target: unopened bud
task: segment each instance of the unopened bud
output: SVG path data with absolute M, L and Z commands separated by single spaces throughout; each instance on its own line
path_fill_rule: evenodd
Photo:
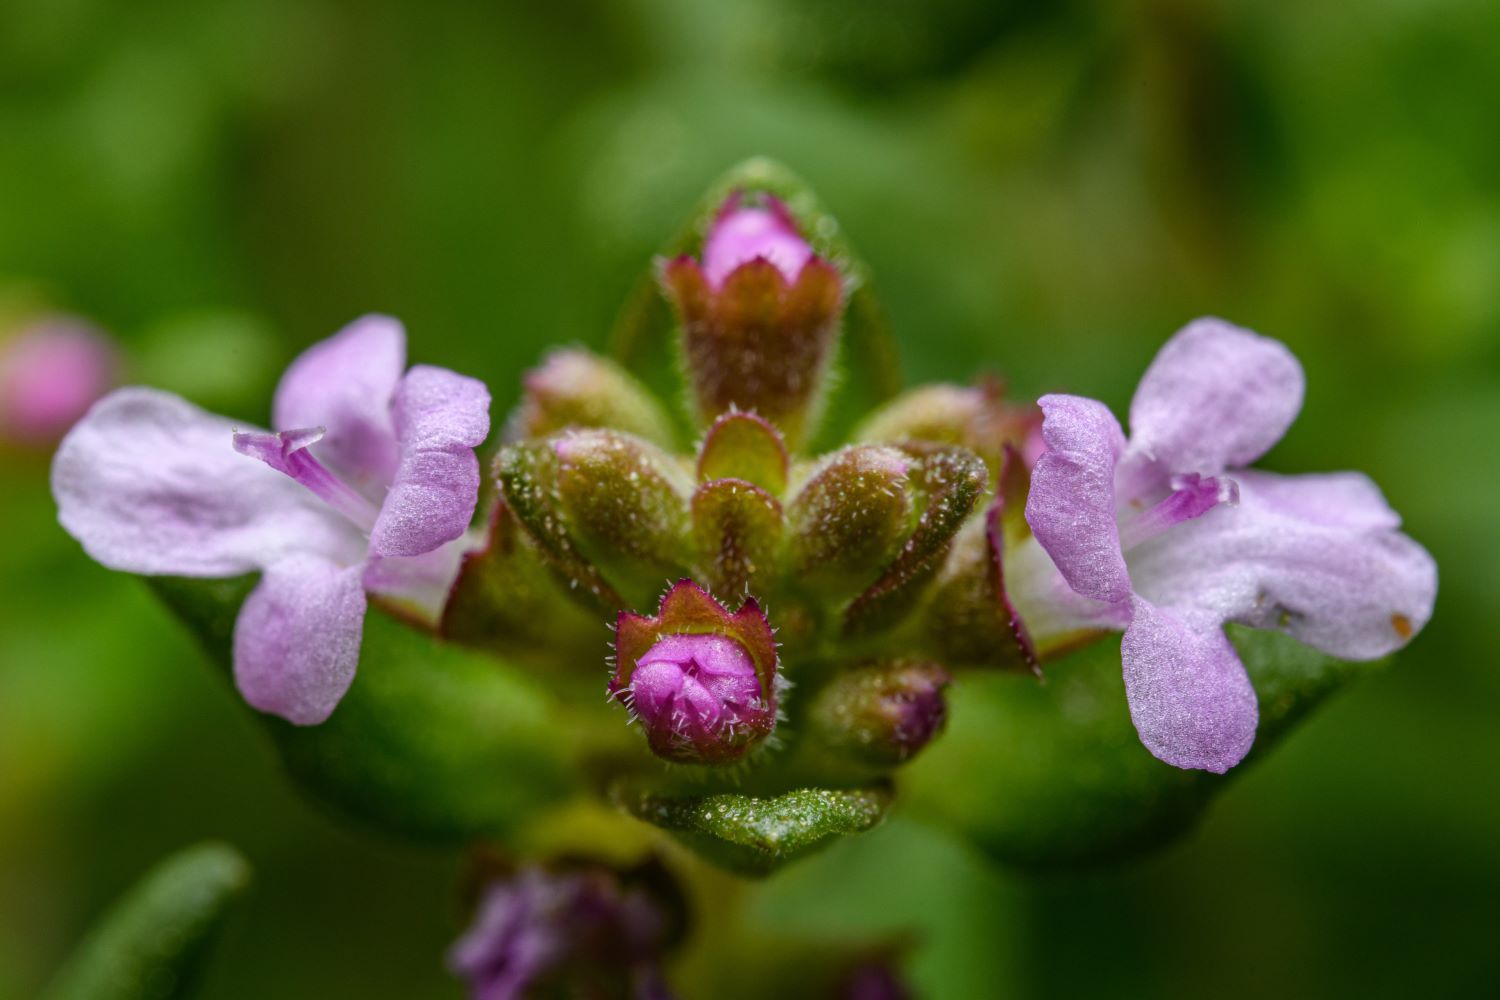
M 900 450 L 879 446 L 853 446 L 831 455 L 813 474 L 791 504 L 788 512 L 790 561 L 796 572 L 809 579 L 837 588 L 867 584 L 875 573 L 891 560 L 913 528 L 913 504 L 907 482 L 912 460 Z
M 1002 453 L 1007 446 L 1016 447 L 1033 462 L 1035 456 L 1026 452 L 1040 445 L 1041 411 L 1034 405 L 1007 402 L 1002 383 L 992 377 L 975 386 L 936 384 L 917 387 L 893 399 L 862 422 L 852 436 L 852 440 L 879 443 L 922 441 L 961 446 L 983 457 L 994 478 L 1002 465 Z
M 607 430 L 571 430 L 549 440 L 557 461 L 556 495 L 562 512 L 580 549 L 613 580 L 618 578 L 629 591 L 635 583 L 654 589 L 662 577 L 678 571 L 687 563 L 690 483 L 678 460 L 638 437 Z
M 812 728 L 830 749 L 858 763 L 875 768 L 890 768 L 910 759 L 939 733 L 948 718 L 944 690 L 952 680 L 940 665 L 926 661 L 897 661 L 856 667 L 837 676 L 814 699 L 810 716 Z
M 676 308 L 682 329 L 682 348 L 699 416 L 705 424 L 732 408 L 753 411 L 775 424 L 793 446 L 800 445 L 818 412 L 844 302 L 844 280 L 834 265 L 815 255 L 781 202 L 768 196 L 761 207 L 746 205 L 739 194 L 728 199 L 705 239 L 701 263 L 687 256 L 663 264 L 661 274 L 664 289 Z
M 47 445 L 56 443 L 86 411 L 116 383 L 119 356 L 110 341 L 83 321 L 67 317 L 52 317 L 37 321 L 0 345 L 0 438 L 24 445 Z
M 616 364 L 582 349 L 561 349 L 548 354 L 542 365 L 525 375 L 523 399 L 509 422 L 510 439 L 540 438 L 565 429 L 602 428 L 622 431 L 668 447 L 673 438 L 670 420 L 660 404 L 638 381 Z
M 752 598 L 733 615 L 691 580 L 682 580 L 667 592 L 655 617 L 621 613 L 616 625 L 616 669 L 609 688 L 611 695 L 627 705 L 643 729 L 652 752 L 669 761 L 698 764 L 728 764 L 740 760 L 768 737 L 776 725 L 778 704 L 775 640 L 769 624 Z

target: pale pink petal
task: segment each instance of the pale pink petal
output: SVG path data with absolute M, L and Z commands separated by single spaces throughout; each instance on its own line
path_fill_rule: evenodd
M 1042 431 L 1047 447 L 1033 469 L 1025 516 L 1038 542 L 1047 551 L 1071 587 L 1082 596 L 1111 603 L 1125 601 L 1131 594 L 1131 582 L 1121 550 L 1116 514 L 1114 479 L 1116 464 L 1124 448 L 1123 435 L 1115 418 L 1102 403 L 1082 397 L 1050 394 L 1038 401 L 1045 415 Z
M 464 536 L 427 553 L 411 557 L 371 557 L 366 566 L 363 579 L 367 592 L 380 595 L 406 606 L 429 624 L 437 625 L 459 572 L 464 554 L 483 543 L 473 532 L 466 532 Z
M 428 552 L 464 534 L 476 509 L 480 477 L 478 461 L 473 451 L 488 436 L 490 395 L 482 382 L 439 368 L 417 365 L 401 380 L 393 407 L 400 446 L 400 464 L 370 539 L 370 552 L 377 556 L 413 556 Z
M 1390 526 L 1394 516 L 1369 481 L 1345 476 L 1282 477 L 1266 473 L 1235 473 L 1240 485 L 1240 505 L 1216 508 L 1131 551 L 1130 564 L 1137 591 L 1157 604 L 1204 609 L 1218 619 L 1283 631 L 1331 655 L 1356 660 L 1379 658 L 1403 646 L 1430 619 L 1437 587 L 1436 564 L 1422 547 Z
M 389 483 L 397 465 L 398 455 L 391 403 L 405 366 L 405 333 L 399 321 L 375 314 L 356 320 L 331 337 L 308 348 L 288 367 L 275 393 L 272 419 L 277 430 L 322 427 L 326 433 L 316 450 L 319 459 L 358 490 L 372 493 Z
M 61 442 L 52 466 L 52 487 L 62 525 L 95 560 L 110 568 L 137 573 L 220 578 L 258 570 L 293 552 L 307 551 L 345 562 L 360 559 L 364 541 L 344 520 L 292 480 L 233 450 L 234 425 L 168 393 L 142 387 L 115 391 L 95 405 Z
M 271 565 L 242 607 L 234 631 L 234 672 L 238 688 L 250 705 L 301 726 L 325 722 L 351 685 L 358 663 L 366 604 L 359 565 L 343 567 L 315 557 L 298 555 Z
M 812 248 L 799 234 L 795 222 L 780 203 L 772 200 L 768 208 L 740 207 L 736 201 L 726 205 L 715 221 L 704 243 L 701 260 L 703 272 L 712 286 L 720 287 L 731 272 L 754 259 L 766 259 L 777 267 L 787 281 L 794 281 L 813 254 Z
M 1301 409 L 1305 382 L 1300 364 L 1283 344 L 1215 318 L 1196 319 L 1171 338 L 1161 349 L 1140 382 L 1130 408 L 1131 450 L 1154 458 L 1172 472 L 1214 474 L 1229 468 L 1249 465 L 1280 440 Z
M 1179 768 L 1206 770 L 1222 774 L 1240 761 L 1251 748 L 1258 722 L 1257 698 L 1238 656 L 1214 617 L 1193 612 L 1181 614 L 1138 598 L 1132 601 L 1133 619 L 1122 638 L 1121 655 L 1130 714 L 1144 746 L 1156 757 Z

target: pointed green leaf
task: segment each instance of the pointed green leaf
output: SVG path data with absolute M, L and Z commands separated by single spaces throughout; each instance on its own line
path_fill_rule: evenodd
M 221 927 L 227 911 L 250 882 L 250 868 L 238 851 L 228 845 L 208 842 L 184 850 L 161 862 L 112 907 L 72 954 L 45 994 L 46 1000 L 172 1000 L 197 996 L 197 982 L 206 956 Z
M 673 833 L 679 840 L 709 860 L 741 875 L 764 876 L 791 862 L 826 847 L 837 838 L 869 830 L 883 819 L 890 801 L 890 793 L 883 785 L 869 788 L 845 790 L 806 788 L 771 797 L 755 797 L 739 794 L 673 797 L 648 794 L 622 795 L 622 803 L 634 816 Z
M 1159 846 L 1191 827 L 1220 788 L 1273 746 L 1290 725 L 1359 667 L 1337 661 L 1282 635 L 1233 627 L 1230 633 L 1255 685 L 1260 701 L 1261 722 L 1251 757 L 1225 776 L 1180 770 L 1153 758 L 1139 742 L 1126 708 L 1117 637 L 1101 641 L 1048 665 L 1046 684 L 1021 674 L 965 673 L 949 692 L 950 721 L 947 733 L 906 770 L 903 791 L 911 795 L 917 807 L 959 831 L 995 859 L 1014 864 L 1047 867 L 1108 861 Z
M 571 774 L 556 706 L 542 690 L 495 659 L 438 640 L 372 607 L 366 618 L 359 669 L 351 689 L 327 723 L 299 728 L 271 715 L 258 714 L 291 778 L 314 800 L 358 822 L 413 838 L 449 841 L 506 833 L 537 807 L 568 793 Z M 228 677 L 235 615 L 254 577 L 223 581 L 152 578 L 151 583 L 169 607 L 188 625 Z

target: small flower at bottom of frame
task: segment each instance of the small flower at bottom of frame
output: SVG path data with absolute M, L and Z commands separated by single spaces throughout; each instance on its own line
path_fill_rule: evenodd
M 260 571 L 261 579 L 239 611 L 234 632 L 234 676 L 250 705 L 302 726 L 323 722 L 351 686 L 359 658 L 368 593 L 379 594 L 427 621 L 436 621 L 458 571 L 477 501 L 480 475 L 473 449 L 488 435 L 490 396 L 483 383 L 444 369 L 419 365 L 407 370 L 405 331 L 394 319 L 370 315 L 308 349 L 291 364 L 276 390 L 272 414 L 279 433 L 245 429 L 162 390 L 123 388 L 102 399 L 67 435 L 53 460 L 52 485 L 61 524 L 101 565 L 145 575 L 227 578 Z
M 669 921 L 656 900 L 640 887 L 625 887 L 614 872 L 600 867 L 551 873 L 539 867 L 526 867 L 509 878 L 489 883 L 469 928 L 448 953 L 449 969 L 468 982 L 473 1000 L 514 1000 L 537 995 L 619 996 L 643 1000 L 669 1000 L 672 996 L 661 975 L 660 960 L 669 940 Z
M 626 612 L 616 620 L 616 669 L 608 687 L 611 696 L 625 704 L 644 730 L 651 750 L 664 759 L 679 763 L 718 765 L 735 763 L 764 742 L 776 726 L 780 683 L 773 630 L 753 598 L 732 614 L 692 580 L 682 580 L 667 591 L 654 618 Z

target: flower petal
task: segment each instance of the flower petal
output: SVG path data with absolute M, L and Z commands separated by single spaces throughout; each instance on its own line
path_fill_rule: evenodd
M 356 320 L 331 337 L 311 346 L 292 362 L 280 381 L 274 398 L 273 419 L 276 430 L 321 427 L 327 432 L 316 453 L 333 471 L 361 490 L 370 491 L 389 483 L 399 457 L 390 404 L 405 366 L 405 333 L 399 321 L 389 317 L 373 315 Z
M 1157 459 L 1173 472 L 1213 474 L 1228 468 L 1250 464 L 1281 439 L 1303 405 L 1304 379 L 1300 364 L 1283 344 L 1217 319 L 1205 318 L 1190 323 L 1170 339 L 1158 353 L 1139 384 L 1130 408 L 1131 448 Z
M 126 388 L 101 399 L 61 443 L 52 465 L 52 485 L 61 523 L 101 565 L 128 572 L 201 577 L 231 576 L 259 569 L 295 551 L 310 551 L 338 560 L 359 559 L 364 542 L 345 521 L 292 480 L 233 450 L 234 424 L 207 413 L 172 394 L 144 388 Z
M 1283 476 L 1259 472 L 1235 474 L 1240 484 L 1240 506 L 1217 508 L 1132 551 L 1131 570 L 1138 592 L 1159 604 L 1201 608 L 1224 620 L 1283 631 L 1320 650 L 1345 659 L 1364 660 L 1384 656 L 1403 646 L 1430 619 L 1437 586 L 1436 566 L 1428 552 L 1393 527 L 1394 516 L 1369 480 L 1351 475 Z
M 363 579 L 365 588 L 369 593 L 381 595 L 407 606 L 429 624 L 437 625 L 458 576 L 465 554 L 483 545 L 483 537 L 471 530 L 459 538 L 421 555 L 410 557 L 371 557 L 366 566 Z
M 1213 616 L 1194 612 L 1179 614 L 1136 597 L 1132 603 L 1134 616 L 1120 647 L 1130 714 L 1144 745 L 1156 757 L 1179 768 L 1206 770 L 1222 774 L 1241 760 L 1252 746 L 1258 721 L 1257 698 L 1237 654 Z
M 413 556 L 428 552 L 462 535 L 469 526 L 476 508 L 480 478 L 478 461 L 472 450 L 488 436 L 490 396 L 483 383 L 441 368 L 416 365 L 398 385 L 393 407 L 400 446 L 400 464 L 371 536 L 371 552 L 378 556 Z
M 1114 478 L 1116 464 L 1125 446 L 1119 423 L 1102 403 L 1087 398 L 1067 395 L 1047 395 L 1038 401 L 1045 415 L 1042 432 L 1048 449 L 1034 466 L 1025 515 L 1036 538 L 1077 594 L 1115 604 L 1130 597 L 1131 582 L 1121 550 L 1116 514 Z
M 252 706 L 298 725 L 314 725 L 327 719 L 351 685 L 358 662 L 366 604 L 359 566 L 342 567 L 317 557 L 297 555 L 270 566 L 241 609 L 234 632 L 234 674 L 241 693 Z

